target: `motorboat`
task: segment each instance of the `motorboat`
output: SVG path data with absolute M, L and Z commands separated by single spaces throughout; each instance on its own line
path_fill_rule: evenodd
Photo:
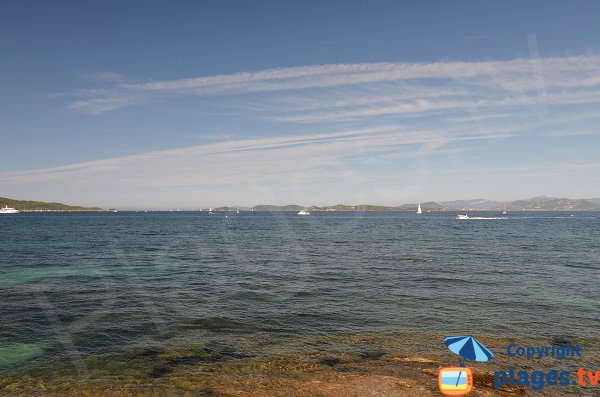
M 298 215 L 304 216 L 311 215 L 309 214 L 311 213 L 306 210 L 302 210 L 298 212 Z
M 468 215 L 466 214 L 458 214 L 457 217 L 457 219 L 462 220 L 470 219 Z
M 8 207 L 7 204 L 4 208 L 0 208 L 0 214 L 15 214 L 20 212 L 21 211 L 14 209 L 16 208 Z

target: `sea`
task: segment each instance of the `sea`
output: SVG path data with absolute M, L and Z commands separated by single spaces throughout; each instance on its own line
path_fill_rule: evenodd
M 243 212 L 235 213 L 122 211 L 117 213 L 27 213 L 0 216 L 0 376 L 83 375 L 127 372 L 157 378 L 170 370 L 148 364 L 160 353 L 202 348 L 221 352 L 210 357 L 215 361 L 275 354 L 294 354 L 319 346 L 351 349 L 348 337 L 364 335 L 383 341 L 377 349 L 396 348 L 427 357 L 445 350 L 444 335 L 472 335 L 489 341 L 500 351 L 505 343 L 582 343 L 591 346 L 598 342 L 600 282 L 600 212 L 469 212 L 469 216 L 494 219 L 456 220 L 456 212 L 314 212 L 308 217 L 289 212 Z

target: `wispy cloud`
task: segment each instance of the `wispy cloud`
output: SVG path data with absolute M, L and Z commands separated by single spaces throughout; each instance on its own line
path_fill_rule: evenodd
M 83 77 L 88 80 L 104 82 L 115 83 L 122 83 L 128 80 L 126 76 L 118 73 L 106 71 L 92 71 L 90 72 L 83 73 Z
M 329 176 L 332 169 L 341 165 L 348 166 L 359 157 L 368 158 L 386 157 L 392 150 L 397 154 L 403 151 L 416 155 L 431 155 L 431 148 L 447 142 L 480 139 L 491 139 L 510 136 L 506 133 L 485 134 L 462 131 L 425 131 L 392 125 L 386 127 L 312 134 L 245 139 L 208 144 L 185 148 L 159 151 L 44 169 L 0 173 L 0 181 L 4 184 L 24 184 L 70 180 L 82 185 L 94 186 L 107 184 L 124 186 L 130 184 L 147 186 L 208 185 L 218 183 L 238 183 L 258 178 L 263 181 L 265 177 L 283 180 L 288 179 L 290 175 L 309 174 L 311 179 L 321 179 Z M 418 149 L 405 150 L 414 146 Z
M 441 154 L 441 146 L 476 140 L 486 141 L 506 138 L 543 128 L 547 136 L 562 136 L 562 125 L 597 118 L 597 113 L 593 111 L 580 112 L 565 114 L 553 114 L 540 119 L 526 114 L 516 118 L 510 113 L 490 113 L 475 114 L 468 117 L 447 115 L 443 119 L 451 122 L 405 123 L 393 123 L 363 128 L 346 128 L 321 132 L 236 139 L 184 148 L 158 151 L 44 169 L 0 173 L 0 183 L 7 185 L 59 182 L 76 183 L 80 186 L 134 186 L 143 187 L 192 186 L 207 186 L 216 184 L 238 184 L 250 181 L 278 181 L 284 185 L 291 177 L 301 175 L 304 180 L 322 180 L 340 172 L 336 168 L 350 169 L 360 177 L 366 170 L 359 171 L 355 159 L 368 159 L 368 163 L 407 156 L 407 152 L 424 157 Z M 419 101 L 412 105 L 400 105 L 392 110 L 385 107 L 362 109 L 377 114 L 440 110 L 461 106 L 461 101 Z M 562 93 L 548 96 L 548 103 L 596 100 L 591 94 Z M 500 100 L 510 106 L 531 103 L 531 98 L 526 96 Z M 361 104 L 363 102 L 352 99 L 340 100 L 335 104 L 341 106 Z M 484 107 L 486 99 L 481 99 L 477 106 Z M 494 123 L 498 119 L 502 119 L 503 123 Z M 351 117 L 358 117 L 356 110 Z M 339 120 L 339 112 L 334 113 Z
M 390 158 L 428 157 L 443 154 L 439 148 L 444 145 L 475 140 L 492 140 L 510 137 L 532 128 L 556 125 L 568 119 L 563 116 L 473 130 L 468 123 L 457 123 L 451 126 L 439 125 L 412 126 L 392 124 L 378 127 L 293 135 L 231 140 L 184 148 L 158 151 L 44 169 L 0 173 L 0 182 L 5 186 L 27 185 L 41 183 L 75 184 L 80 188 L 99 188 L 109 186 L 116 189 L 136 187 L 141 188 L 187 186 L 208 186 L 246 183 L 250 181 L 259 182 L 278 182 L 283 186 L 298 178 L 315 183 L 339 176 L 340 170 L 358 180 L 372 177 L 380 171 L 364 169 L 365 165 L 385 165 Z M 403 173 L 393 170 L 395 177 Z
M 458 179 L 475 181 L 478 187 L 487 183 L 483 159 L 480 148 L 514 137 L 522 138 L 535 135 L 546 144 L 566 142 L 569 135 L 600 135 L 596 128 L 600 99 L 600 55 L 586 54 L 575 56 L 474 62 L 448 61 L 432 63 L 371 63 L 304 66 L 172 80 L 141 82 L 108 73 L 90 75 L 99 86 L 56 95 L 72 111 L 97 114 L 183 98 L 196 97 L 205 99 L 185 102 L 185 110 L 177 109 L 176 117 L 193 113 L 193 124 L 205 117 L 227 114 L 237 121 L 227 125 L 229 140 L 217 141 L 214 136 L 203 138 L 204 144 L 42 169 L 0 173 L 0 184 L 17 192 L 35 185 L 92 196 L 100 189 L 128 198 L 137 197 L 147 202 L 145 194 L 166 197 L 160 190 L 187 189 L 206 200 L 243 197 L 246 204 L 261 202 L 315 202 L 310 198 L 345 197 L 370 197 L 373 202 L 389 200 L 390 195 L 418 195 L 427 190 L 459 191 L 463 185 L 453 183 Z M 554 170 L 565 165 L 557 175 L 579 172 L 598 172 L 593 163 L 582 158 L 556 158 L 546 169 L 537 169 L 533 159 L 519 168 L 510 150 L 497 153 L 488 147 L 487 157 L 506 161 L 495 175 L 504 175 L 513 167 L 523 181 L 525 176 L 551 178 Z
M 579 90 L 579 95 L 585 95 L 584 89 L 590 90 L 590 94 L 596 94 L 600 84 L 600 56 L 589 54 L 577 56 L 471 62 L 450 61 L 433 63 L 383 63 L 337 64 L 270 69 L 253 72 L 247 72 L 182 79 L 134 83 L 121 83 L 112 87 L 81 91 L 73 94 L 81 97 L 68 104 L 70 109 L 94 114 L 177 96 L 201 96 L 285 92 L 296 93 L 311 89 L 354 87 L 359 88 L 368 88 L 378 84 L 395 84 L 396 91 L 390 100 L 395 102 L 400 112 L 404 111 L 408 105 L 432 96 L 451 95 L 463 97 L 463 104 L 475 97 L 475 102 L 481 102 L 481 98 L 489 98 L 487 102 L 510 102 L 506 97 L 527 97 L 530 103 L 534 97 L 538 102 L 543 101 L 546 91 L 558 95 L 572 94 L 570 90 Z M 369 102 L 377 92 L 376 88 L 369 93 L 363 91 L 358 101 Z M 443 94 L 436 94 L 436 87 Z M 415 110 L 420 111 L 421 107 L 416 105 Z

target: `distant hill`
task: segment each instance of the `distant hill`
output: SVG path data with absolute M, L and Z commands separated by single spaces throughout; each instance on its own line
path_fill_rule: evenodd
M 533 210 L 558 211 L 567 211 L 600 210 L 600 199 L 572 199 L 541 196 L 528 199 L 503 202 L 482 199 L 446 201 L 438 204 L 434 203 L 446 210 L 451 210 L 464 211 L 468 210 L 491 211 L 512 210 L 510 211 Z M 424 203 L 421 207 L 426 208 L 429 203 Z
M 234 212 L 241 208 L 236 207 L 232 207 L 225 206 L 221 207 L 213 208 L 212 211 L 217 212 Z
M 444 208 L 444 205 L 440 203 L 434 202 L 423 202 L 425 203 L 421 203 L 421 206 L 422 210 L 439 210 Z M 407 210 L 416 210 L 418 203 L 416 204 L 412 204 L 404 205 L 400 208 L 404 208 Z
M 488 210 L 495 209 L 503 207 L 503 204 L 497 201 L 488 200 L 484 199 L 474 199 L 470 200 L 461 200 L 447 201 L 441 202 L 438 206 L 443 208 L 460 210 L 465 209 L 473 209 Z
M 538 210 L 561 211 L 567 211 L 572 210 L 576 211 L 595 210 L 600 210 L 600 203 L 596 203 L 592 201 L 580 199 L 571 199 L 540 196 L 541 197 L 536 197 L 526 200 L 519 200 L 506 203 L 506 208 L 510 210 Z
M 353 205 L 337 204 L 338 205 L 326 206 L 310 206 L 288 205 L 283 206 L 271 205 L 259 205 L 252 207 L 252 211 L 293 211 L 297 212 L 303 209 L 307 209 L 309 211 L 416 211 L 418 204 L 406 204 L 399 206 L 387 206 L 364 204 Z M 430 203 L 432 206 L 425 206 L 422 203 L 422 209 L 431 209 L 440 210 L 441 206 L 436 203 Z
M 424 202 L 420 204 L 424 211 L 500 211 L 504 210 L 515 211 L 529 210 L 556 211 L 578 211 L 595 210 L 600 211 L 600 199 L 572 199 L 541 196 L 528 199 L 506 202 L 502 202 L 484 199 L 458 200 L 438 202 Z M 297 205 L 287 205 L 283 206 L 271 205 L 258 205 L 251 208 L 255 211 L 299 211 L 306 208 L 310 211 L 415 211 L 417 207 L 418 203 L 414 203 L 395 206 L 385 206 L 364 204 L 356 205 L 350 205 L 340 204 L 329 206 L 310 206 L 306 207 Z
M 437 202 L 421 202 L 421 208 L 425 211 L 499 211 L 505 210 L 512 211 L 530 210 L 553 211 L 600 211 L 600 198 L 584 199 L 572 199 L 542 196 L 527 199 L 504 202 L 482 199 L 460 200 Z M 316 212 L 321 211 L 416 211 L 418 203 L 408 203 L 395 206 L 388 206 L 365 204 L 348 205 L 344 204 L 339 204 L 328 206 L 273 205 L 257 205 L 253 207 L 232 207 L 226 206 L 215 208 L 212 211 L 235 211 L 239 208 L 241 210 L 264 211 L 278 211 L 297 212 L 303 209 Z M 19 200 L 0 197 L 0 207 L 8 206 L 23 211 L 104 211 L 104 209 L 96 207 L 86 207 L 67 205 L 62 203 Z
M 304 208 L 304 207 L 297 205 L 286 205 L 282 206 L 274 205 L 258 205 L 251 208 L 252 211 L 299 211 Z
M 77 206 L 66 205 L 61 203 L 22 200 L 18 200 L 0 197 L 0 207 L 4 207 L 6 206 L 14 208 L 20 211 L 105 211 L 101 208 L 93 207 L 92 208 Z
M 384 206 L 364 204 L 355 205 L 351 205 L 337 204 L 338 205 L 326 206 L 312 206 L 308 207 L 309 210 L 316 211 L 386 211 L 397 210 L 397 207 Z

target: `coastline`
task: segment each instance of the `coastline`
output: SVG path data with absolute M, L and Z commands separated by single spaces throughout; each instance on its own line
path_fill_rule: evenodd
M 115 211 L 115 209 L 102 209 L 100 210 L 18 210 L 22 213 L 112 213 L 116 212 L 131 213 L 208 213 L 204 210 L 186 210 L 176 211 L 164 209 L 146 210 L 119 209 Z M 346 213 L 360 213 L 369 212 L 378 213 L 393 212 L 413 214 L 415 210 L 397 209 L 370 209 L 360 210 L 354 209 L 350 210 L 344 209 L 317 209 L 309 208 L 310 212 L 321 213 L 339 212 Z M 543 213 L 550 213 L 554 212 L 567 213 L 587 213 L 600 212 L 600 210 L 594 209 L 578 209 L 574 210 L 564 209 L 549 210 L 545 209 L 527 209 L 523 210 L 508 210 L 509 213 L 518 214 L 530 212 Z M 489 213 L 498 213 L 503 211 L 499 209 L 425 209 L 423 213 L 459 213 L 466 212 Z M 292 210 L 262 210 L 258 211 L 246 210 L 241 210 L 240 213 L 285 213 L 294 214 L 298 211 Z M 223 210 L 213 209 L 212 212 L 217 213 L 227 213 L 236 212 L 233 210 Z
M 438 369 L 444 363 L 429 358 L 391 355 L 357 358 L 339 356 L 313 357 L 278 356 L 262 359 L 242 359 L 223 364 L 204 364 L 194 363 L 195 357 L 172 358 L 170 362 L 177 366 L 169 373 L 161 376 L 157 373 L 147 378 L 138 378 L 125 376 L 62 377 L 47 379 L 31 377 L 0 378 L 0 390 L 3 396 L 104 396 L 118 397 L 131 396 L 162 396 L 171 393 L 184 396 L 238 396 L 242 397 L 259 396 L 269 397 L 300 396 L 346 397 L 361 396 L 395 396 L 418 397 L 438 396 L 436 378 Z M 512 388 L 497 392 L 493 388 L 491 372 L 475 372 L 474 383 L 479 386 L 473 396 L 501 396 L 508 392 L 512 395 L 522 395 L 523 389 Z
M 293 396 L 304 397 L 318 396 L 325 397 L 383 396 L 416 397 L 440 396 L 437 386 L 437 372 L 440 367 L 457 365 L 457 357 L 445 349 L 440 335 L 426 332 L 383 337 L 379 335 L 350 335 L 336 338 L 298 339 L 277 347 L 278 352 L 263 354 L 244 344 L 201 343 L 183 346 L 173 346 L 167 350 L 159 344 L 133 348 L 121 355 L 106 357 L 88 357 L 78 371 L 53 369 L 50 373 L 17 374 L 0 376 L 0 393 L 6 397 L 27 396 L 74 396 L 145 397 L 170 395 L 189 396 L 248 397 L 252 396 L 275 397 Z M 508 386 L 495 390 L 493 384 L 493 371 L 512 365 L 526 369 L 530 364 L 499 354 L 490 363 L 467 363 L 474 371 L 474 389 L 471 396 L 531 396 L 531 388 Z M 496 337 L 480 338 L 497 353 L 509 341 Z M 544 389 L 544 396 L 564 395 L 564 389 Z M 557 362 L 536 362 L 536 368 L 553 368 Z M 568 395 L 584 395 L 584 388 L 574 388 Z M 580 364 L 564 362 L 560 365 Z

